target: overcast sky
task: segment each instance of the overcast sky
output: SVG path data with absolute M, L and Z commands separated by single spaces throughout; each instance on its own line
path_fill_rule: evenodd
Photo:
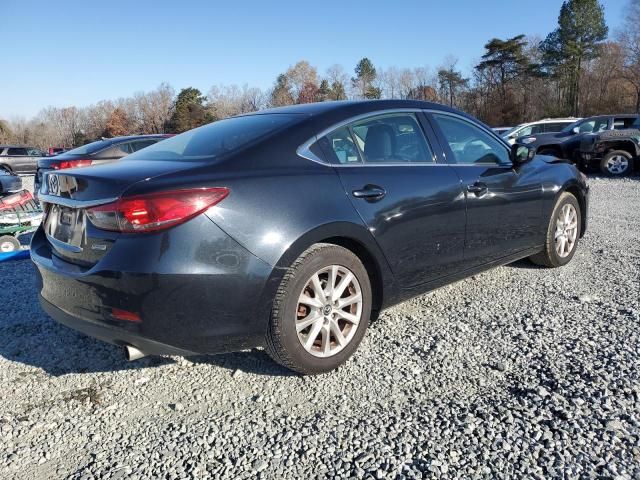
M 0 0 L 0 36 L 3 40 L 2 69 L 0 76 L 0 118 L 29 117 L 45 106 L 85 106 L 100 100 L 129 96 L 137 91 L 153 89 L 162 82 L 168 82 L 177 90 L 191 85 L 206 93 L 213 84 L 247 84 L 265 89 L 271 86 L 276 76 L 300 59 L 306 59 L 322 73 L 330 65 L 340 62 L 351 75 L 356 62 L 363 56 L 369 57 L 377 67 L 437 67 L 449 54 L 458 57 L 460 69 L 468 72 L 483 52 L 483 45 L 492 37 L 505 38 L 522 33 L 543 37 L 556 27 L 561 0 L 538 0 L 531 2 L 508 0 L 415 0 L 395 1 L 325 0 L 321 2 L 287 1 L 235 1 L 231 2 L 148 0 L 95 2 L 86 0 Z M 611 35 L 619 27 L 626 0 L 602 0 Z

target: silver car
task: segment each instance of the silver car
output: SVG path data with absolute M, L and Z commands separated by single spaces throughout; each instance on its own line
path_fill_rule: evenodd
M 46 155 L 37 148 L 13 145 L 0 145 L 0 170 L 4 170 L 11 173 L 20 174 L 35 174 L 38 160 Z

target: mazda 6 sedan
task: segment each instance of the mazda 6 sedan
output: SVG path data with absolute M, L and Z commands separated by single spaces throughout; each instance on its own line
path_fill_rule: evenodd
M 209 354 L 263 346 L 277 362 L 300 373 L 311 374 L 333 370 L 354 354 L 370 323 L 385 308 L 473 274 L 526 257 L 545 267 L 560 267 L 570 262 L 587 227 L 588 188 L 584 176 L 571 164 L 536 153 L 526 145 L 509 146 L 488 127 L 459 111 L 430 102 L 390 101 L 329 102 L 285 107 L 221 120 L 152 145 L 113 164 L 46 173 L 39 193 L 47 215 L 32 241 L 31 255 L 39 273 L 39 290 L 42 307 L 54 319 L 91 336 L 125 347 L 131 360 L 147 354 Z

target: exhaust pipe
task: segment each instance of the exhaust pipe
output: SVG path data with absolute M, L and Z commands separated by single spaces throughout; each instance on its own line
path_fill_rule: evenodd
M 146 354 L 135 347 L 130 345 L 127 345 L 124 347 L 125 351 L 125 357 L 127 361 L 133 361 L 137 360 L 146 356 Z

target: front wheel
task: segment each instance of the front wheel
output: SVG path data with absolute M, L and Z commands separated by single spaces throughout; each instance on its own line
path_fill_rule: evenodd
M 370 281 L 365 267 L 356 255 L 342 247 L 329 244 L 316 244 L 304 252 L 288 270 L 283 278 L 274 300 L 267 338 L 267 351 L 274 360 L 288 368 L 303 374 L 317 374 L 333 370 L 343 363 L 355 352 L 367 329 L 371 315 L 372 295 Z
M 581 221 L 581 213 L 579 204 L 575 196 L 564 191 L 560 196 L 555 206 L 549 222 L 544 249 L 541 252 L 530 257 L 531 261 L 537 264 L 551 268 L 559 267 L 565 265 L 570 262 L 575 253 L 580 235 Z
M 7 253 L 15 251 L 20 249 L 20 242 L 14 237 L 9 235 L 5 235 L 0 237 L 0 253 Z
M 631 169 L 632 156 L 628 152 L 619 150 L 620 151 L 612 151 L 607 153 L 602 159 L 600 166 L 601 171 L 606 175 L 614 176 L 618 177 L 623 176 L 629 173 Z

